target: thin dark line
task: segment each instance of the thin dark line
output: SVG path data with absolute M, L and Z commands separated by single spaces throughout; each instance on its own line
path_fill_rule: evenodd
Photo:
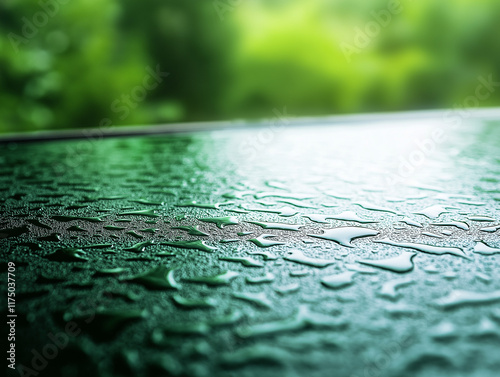
M 77 139 L 119 137 L 179 133 L 186 133 L 227 129 L 243 129 L 264 127 L 281 120 L 278 117 L 264 120 L 252 121 L 219 121 L 154 125 L 140 126 L 118 126 L 104 130 L 96 128 L 56 131 L 44 131 L 40 132 L 8 134 L 0 136 L 0 144 L 34 142 Z M 453 110 L 448 109 L 442 110 L 429 110 L 406 112 L 356 114 L 313 117 L 288 118 L 286 126 L 323 125 L 357 124 L 402 121 L 412 121 L 420 119 L 438 119 Z M 500 108 L 470 109 L 467 119 L 496 120 L 500 119 Z

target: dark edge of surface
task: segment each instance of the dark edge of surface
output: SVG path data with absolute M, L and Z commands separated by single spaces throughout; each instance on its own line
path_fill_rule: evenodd
M 370 122 L 374 123 L 381 122 L 420 120 L 441 118 L 445 122 L 455 122 L 461 119 L 494 120 L 500 119 L 500 107 L 479 109 L 448 109 L 385 113 L 375 113 L 340 115 L 317 117 L 295 117 L 275 118 L 252 121 L 237 120 L 231 121 L 221 121 L 178 123 L 142 126 L 124 126 L 104 128 L 89 128 L 83 129 L 18 133 L 0 135 L 0 144 L 33 142 L 78 139 L 99 139 L 109 137 L 119 137 L 177 133 L 243 128 L 256 128 L 270 125 L 276 122 L 280 122 L 289 126 L 302 126 L 308 124 L 330 124 L 334 125 Z

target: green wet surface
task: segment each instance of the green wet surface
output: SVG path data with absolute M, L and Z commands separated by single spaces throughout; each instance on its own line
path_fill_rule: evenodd
M 500 234 L 500 127 L 493 123 L 468 121 L 454 128 L 433 120 L 403 122 L 220 131 L 162 136 L 53 142 L 2 146 L 0 175 L 2 280 L 7 281 L 7 261 L 16 263 L 16 365 L 31 368 L 41 376 L 334 376 L 494 376 L 500 369 Z M 32 365 L 32 349 L 41 352 L 55 342 L 48 334 L 62 334 L 69 323 L 79 331 L 47 366 Z M 437 127 L 443 132 L 443 142 L 424 143 Z M 2 283 L 2 304 L 5 308 L 6 290 Z M 422 154 L 417 143 L 430 150 Z

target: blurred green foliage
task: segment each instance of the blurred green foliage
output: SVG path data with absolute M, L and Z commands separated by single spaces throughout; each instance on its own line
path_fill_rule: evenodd
M 479 76 L 500 82 L 500 2 L 496 0 L 371 0 L 220 0 L 206 1 L 184 0 L 1 0 L 0 10 L 0 132 L 6 132 L 131 124 L 147 124 L 188 121 L 272 117 L 272 109 L 285 107 L 294 116 L 472 106 L 476 103 L 464 100 L 475 93 Z M 493 90 L 488 97 L 476 102 L 480 106 L 494 106 L 500 103 L 500 90 Z M 155 85 L 144 86 L 151 71 L 158 70 L 170 74 Z

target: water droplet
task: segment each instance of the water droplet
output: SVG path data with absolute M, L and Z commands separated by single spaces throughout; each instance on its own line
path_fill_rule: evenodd
M 149 233 L 153 234 L 160 229 L 154 228 L 144 228 L 146 229 L 141 229 L 138 231 L 145 233 Z
M 472 215 L 468 216 L 468 219 L 472 221 L 483 222 L 491 222 L 495 221 L 495 219 L 489 216 L 481 215 Z
M 421 234 L 425 236 L 436 238 L 443 238 L 442 236 L 434 233 L 428 232 L 422 232 Z
M 250 257 L 240 257 L 236 256 L 232 257 L 226 256 L 228 257 L 219 257 L 220 261 L 221 260 L 236 262 L 242 263 L 244 266 L 251 267 L 263 267 L 262 263 Z
M 325 229 L 323 235 L 308 234 L 308 236 L 333 241 L 347 247 L 355 247 L 350 243 L 355 239 L 363 237 L 375 236 L 379 234 L 379 232 L 375 230 L 369 228 L 359 227 L 351 227 L 342 227 L 330 229 Z
M 376 267 L 399 273 L 407 272 L 412 270 L 414 266 L 412 260 L 416 253 L 412 252 L 404 252 L 398 256 L 386 259 L 376 260 L 367 260 L 369 259 L 362 260 L 358 260 L 358 263 L 360 263 L 374 267 Z
M 309 214 L 307 215 L 306 215 L 301 216 L 307 218 L 310 220 L 317 223 L 327 223 L 329 222 L 325 220 L 328 218 L 330 218 L 329 215 L 319 214 Z
M 479 323 L 476 327 L 474 331 L 470 335 L 471 337 L 480 339 L 481 338 L 500 338 L 500 330 L 496 323 L 490 319 L 486 317 L 482 317 Z
M 250 276 L 246 278 L 246 282 L 250 284 L 258 284 L 269 283 L 274 281 L 275 277 L 272 273 L 266 273 L 265 275 L 261 276 Z
M 255 233 L 251 231 L 246 231 L 248 232 L 238 232 L 237 235 L 240 236 L 244 236 L 249 235 Z
M 289 274 L 292 277 L 302 277 L 306 276 L 310 274 L 310 270 L 304 269 L 302 270 L 298 270 L 290 271 Z
M 141 235 L 132 230 L 127 232 L 126 233 L 134 237 L 135 238 L 139 239 L 143 239 L 145 237 Z
M 209 320 L 209 325 L 213 327 L 218 326 L 226 326 L 234 324 L 240 321 L 243 317 L 244 316 L 242 312 L 238 310 L 234 310 L 230 312 L 230 313 L 223 316 L 214 318 Z
M 479 254 L 486 255 L 491 255 L 495 254 L 500 253 L 500 248 L 495 248 L 488 245 L 483 241 L 477 241 L 474 247 L 474 252 Z
M 260 199 L 268 197 L 275 197 L 288 199 L 299 200 L 311 199 L 314 198 L 314 195 L 303 193 L 293 193 L 293 194 L 281 192 L 263 192 L 255 194 L 255 199 Z
M 458 332 L 456 327 L 453 323 L 448 320 L 445 320 L 432 327 L 429 330 L 429 335 L 434 339 L 442 341 L 449 340 L 458 336 Z
M 217 302 L 216 300 L 212 298 L 198 299 L 191 299 L 185 298 L 177 294 L 172 297 L 172 298 L 175 303 L 180 306 L 187 309 L 200 308 L 211 308 L 216 306 Z
M 237 218 L 233 216 L 228 216 L 224 217 L 217 217 L 205 218 L 201 218 L 198 220 L 205 222 L 212 223 L 216 224 L 217 227 L 222 228 L 229 225 L 235 225 L 239 224 L 239 222 Z
M 157 214 L 156 214 L 154 210 L 150 209 L 151 210 L 140 210 L 124 212 L 117 214 L 120 216 L 142 216 L 155 218 L 161 216 Z
M 259 208 L 253 208 L 243 204 L 242 207 L 248 211 L 256 212 L 273 213 L 277 214 L 280 216 L 285 217 L 289 217 L 293 216 L 298 213 L 298 211 L 292 208 L 287 206 L 279 208 L 273 209 L 263 208 L 265 209 Z
M 406 318 L 410 316 L 420 315 L 421 314 L 421 310 L 419 307 L 405 303 L 394 303 L 390 304 L 386 304 L 385 311 L 390 315 L 394 317 L 404 317 Z
M 158 202 L 152 201 L 145 199 L 133 199 L 135 200 L 130 200 L 131 202 L 140 203 L 138 204 L 153 205 L 162 205 L 165 203 L 163 202 Z
M 500 229 L 500 225 L 496 225 L 496 226 L 485 227 L 480 229 L 480 231 L 493 233 Z
M 197 201 L 193 200 L 194 201 L 189 201 L 176 204 L 177 207 L 192 207 L 208 209 L 219 209 L 221 205 L 226 205 L 234 203 L 230 201 L 226 202 L 218 203 L 211 204 L 213 203 L 198 203 Z
M 422 224 L 408 217 L 404 217 L 400 222 L 406 223 L 408 225 L 417 227 L 422 228 L 423 226 Z
M 95 273 L 96 276 L 113 276 L 118 275 L 122 273 L 127 271 L 125 268 L 121 267 L 116 267 L 114 268 L 108 268 L 98 269 Z
M 209 236 L 209 234 L 203 232 L 198 229 L 198 226 L 181 226 L 177 227 L 172 227 L 172 229 L 178 229 L 186 231 L 189 235 L 202 236 Z
M 124 248 L 125 251 L 129 251 L 137 253 L 143 252 L 144 251 L 146 247 L 154 245 L 154 242 L 149 240 L 143 242 L 137 243 L 130 247 L 126 248 Z
M 163 265 L 159 265 L 143 273 L 122 280 L 126 282 L 131 282 L 140 284 L 147 288 L 152 289 L 180 289 L 180 284 L 175 281 L 174 276 L 175 268 L 169 268 Z
M 288 252 L 284 259 L 294 262 L 310 266 L 322 268 L 336 263 L 336 260 L 321 259 L 317 258 L 313 258 L 305 256 L 302 251 L 296 249 L 288 251 Z
M 160 344 L 164 342 L 163 332 L 170 334 L 182 334 L 203 335 L 207 335 L 213 327 L 231 325 L 237 323 L 243 318 L 243 313 L 239 311 L 235 310 L 221 317 L 217 317 L 203 322 L 183 323 L 176 323 L 170 326 L 164 327 L 162 330 L 156 329 L 153 334 L 153 342 L 156 344 Z
M 202 283 L 209 285 L 226 285 L 230 283 L 233 279 L 240 275 L 238 272 L 227 270 L 219 274 L 212 276 L 203 276 L 184 279 L 191 282 Z
M 405 242 L 396 242 L 386 238 L 386 239 L 375 240 L 374 242 L 379 243 L 400 247 L 413 249 L 416 250 L 421 251 L 425 253 L 434 254 L 438 255 L 449 254 L 462 257 L 469 259 L 466 255 L 460 248 L 452 247 L 433 246 L 431 245 L 415 243 Z
M 500 290 L 489 292 L 478 292 L 463 290 L 452 290 L 448 295 L 439 299 L 435 301 L 435 304 L 443 309 L 449 309 L 458 307 L 463 306 L 477 304 L 486 304 L 495 302 L 500 300 Z
M 160 244 L 179 248 L 190 249 L 194 249 L 203 251 L 208 252 L 212 252 L 218 249 L 215 247 L 209 246 L 205 244 L 205 241 L 196 240 L 194 241 L 179 241 L 163 242 Z
M 492 280 L 491 276 L 478 272 L 475 275 L 476 278 L 481 281 L 487 284 L 491 283 Z
M 37 237 L 38 240 L 42 241 L 57 242 L 61 241 L 60 233 L 51 233 L 50 235 L 41 237 Z
M 270 240 L 267 238 L 276 237 L 276 235 L 268 234 L 263 234 L 258 237 L 254 239 L 248 239 L 256 245 L 260 247 L 269 247 L 279 245 L 283 245 L 286 243 L 279 241 Z
M 267 309 L 271 309 L 272 307 L 272 303 L 266 296 L 264 292 L 255 293 L 251 292 L 233 292 L 232 295 L 233 297 L 250 302 L 254 304 L 259 307 L 261 307 Z
M 353 203 L 367 210 L 369 210 L 381 212 L 386 212 L 394 214 L 397 214 L 397 212 L 389 208 L 376 205 L 372 203 L 364 202 L 356 202 L 358 203 Z
M 428 207 L 417 212 L 413 212 L 416 214 L 423 215 L 431 219 L 433 219 L 438 217 L 442 214 L 451 212 L 447 209 L 457 209 L 456 207 L 448 206 L 437 205 L 433 205 L 433 206 Z
M 466 231 L 469 230 L 469 226 L 467 223 L 459 221 L 448 221 L 450 222 L 438 223 L 430 223 L 430 225 L 439 226 L 452 226 Z
M 336 192 L 330 191 L 324 191 L 324 193 L 325 195 L 333 197 L 337 199 L 343 199 L 348 200 L 352 198 L 352 195 L 348 194 L 341 194 Z
M 276 287 L 275 290 L 278 293 L 282 295 L 286 295 L 288 294 L 297 292 L 300 288 L 300 285 L 297 283 L 292 283 L 284 286 Z
M 103 222 L 105 221 L 100 218 L 103 216 L 99 217 L 91 217 L 71 216 L 65 216 L 55 215 L 57 216 L 52 216 L 51 218 L 57 221 L 64 222 L 68 222 L 78 220 L 96 223 L 97 222 Z
M 401 279 L 396 279 L 388 281 L 383 284 L 379 293 L 380 296 L 388 299 L 393 300 L 397 299 L 399 296 L 398 288 L 399 288 L 415 283 L 415 280 L 411 278 L 403 278 Z
M 336 289 L 342 288 L 352 284 L 354 282 L 353 277 L 357 272 L 347 271 L 342 273 L 323 277 L 321 280 L 322 284 L 329 288 Z
M 80 227 L 76 225 L 74 225 L 72 226 L 67 228 L 68 231 L 73 231 L 86 232 L 87 230 Z
M 456 201 L 461 204 L 475 206 L 483 206 L 487 203 L 482 202 L 467 200 L 460 199 Z
M 45 258 L 53 261 L 76 262 L 85 262 L 89 260 L 85 256 L 86 254 L 84 250 L 77 248 L 60 248 L 53 253 L 45 256 Z

